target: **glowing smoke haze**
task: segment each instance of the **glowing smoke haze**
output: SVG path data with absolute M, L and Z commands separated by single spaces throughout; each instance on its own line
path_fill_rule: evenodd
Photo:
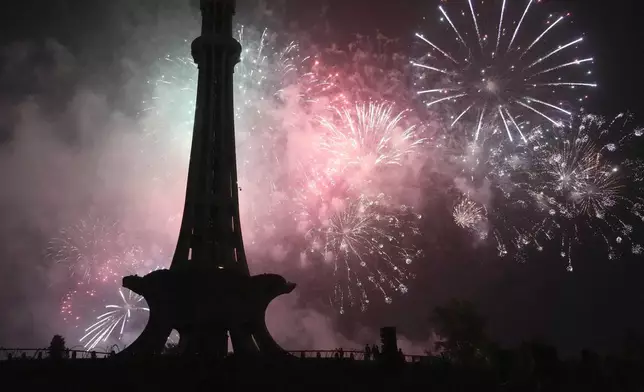
M 3 208 L 14 212 L 5 219 L 6 239 L 21 231 L 38 233 L 39 250 L 33 246 L 34 239 L 26 237 L 7 243 L 2 271 L 13 271 L 15 287 L 48 287 L 46 299 L 34 298 L 2 333 L 14 342 L 47 341 L 53 333 L 63 332 L 73 342 L 105 312 L 105 305 L 118 303 L 118 276 L 168 266 L 176 240 L 184 197 L 197 71 L 188 56 L 189 42 L 174 39 L 176 46 L 140 55 L 151 58 L 152 68 L 139 66 L 135 56 L 139 38 L 154 32 L 137 29 L 123 59 L 118 63 L 119 71 L 131 75 L 122 87 L 142 97 L 136 111 L 117 105 L 108 89 L 82 72 L 81 61 L 53 39 L 44 45 L 17 44 L 3 52 L 8 65 L 3 69 L 4 78 L 24 68 L 38 55 L 53 59 L 50 67 L 33 70 L 44 91 L 8 108 L 12 141 L 0 149 L 0 174 L 13 184 L 0 195 Z M 290 83 L 290 72 L 309 60 L 288 42 L 275 43 L 275 36 L 262 36 L 263 30 L 250 28 L 244 32 L 253 62 L 266 61 L 262 66 L 283 71 L 255 85 L 237 82 L 236 107 L 243 107 L 237 118 L 241 209 L 245 241 L 253 272 L 273 271 L 299 274 L 299 248 L 292 246 L 293 236 L 297 236 L 288 194 L 294 184 L 283 181 L 318 152 L 319 118 L 336 99 L 329 92 L 338 90 L 329 78 L 311 72 L 307 83 Z M 326 300 L 308 305 L 294 296 L 271 305 L 268 322 L 277 338 L 291 348 L 325 348 L 355 344 L 333 331 L 333 317 L 325 315 Z M 49 109 L 48 94 L 59 84 L 77 84 L 72 98 L 61 102 L 56 110 Z M 32 276 L 18 260 L 28 258 L 36 259 L 37 280 L 21 281 L 21 276 Z M 35 318 L 51 320 L 50 327 L 23 333 Z M 123 330 L 121 343 L 131 340 L 132 334 Z M 108 338 L 95 346 L 103 347 L 116 341 Z M 280 55 L 275 55 L 275 46 L 283 48 Z M 238 76 L 247 71 L 237 68 Z M 195 25 L 189 17 L 185 24 Z
M 521 246 L 525 236 L 507 235 L 521 223 L 506 217 L 527 211 L 539 217 L 539 204 L 519 192 L 526 183 L 517 178 L 531 157 L 541 163 L 541 176 L 535 176 L 528 185 L 559 197 L 542 155 L 516 152 L 525 147 L 515 136 L 510 147 L 505 127 L 496 115 L 485 122 L 477 115 L 450 128 L 436 119 L 445 117 L 439 106 L 414 110 L 418 92 L 406 85 L 407 54 L 396 53 L 396 41 L 383 36 L 360 37 L 345 49 L 339 45 L 311 46 L 303 33 L 301 46 L 287 31 L 274 31 L 255 21 L 243 25 L 244 58 L 236 70 L 236 121 L 242 230 L 252 273 L 277 272 L 301 284 L 299 293 L 278 299 L 268 310 L 268 325 L 278 340 L 290 349 L 353 347 L 378 340 L 374 331 L 354 324 L 349 338 L 337 332 L 337 314 L 350 287 L 360 310 L 365 303 L 358 281 L 370 283 L 369 302 L 396 303 L 412 287 L 413 275 L 429 262 L 444 263 L 438 250 L 429 257 L 413 257 L 416 245 L 400 227 L 415 228 L 401 217 L 414 216 L 436 194 L 447 194 L 448 204 L 438 206 L 454 216 L 453 225 L 473 234 L 474 244 L 490 243 L 502 256 Z M 0 148 L 0 176 L 7 185 L 0 194 L 0 206 L 3 216 L 0 272 L 6 278 L 0 308 L 16 316 L 0 329 L 0 336 L 15 345 L 48 342 L 52 334 L 62 332 L 73 342 L 81 338 L 92 324 L 107 318 L 105 305 L 121 305 L 117 277 L 168 266 L 176 243 L 184 198 L 193 115 L 197 71 L 189 55 L 189 40 L 196 36 L 198 23 L 187 9 L 174 10 L 141 27 L 121 26 L 129 41 L 114 54 L 118 59 L 107 71 L 91 61 L 97 49 L 73 52 L 51 39 L 41 43 L 17 43 L 3 49 L 2 78 L 35 87 L 20 99 L 0 107 L 0 135 L 7 140 Z M 351 233 L 367 233 L 374 242 L 360 242 L 346 263 L 338 263 L 318 246 L 320 242 L 340 253 L 355 239 Z M 132 319 L 132 331 L 118 329 L 121 324 L 108 320 L 115 334 L 96 346 L 130 342 L 146 318 Z M 360 255 L 370 253 L 369 268 L 391 261 L 385 275 L 361 272 Z M 376 221 L 385 217 L 387 222 L 355 231 L 336 223 Z M 383 211 L 373 212 L 368 204 L 352 210 L 350 205 L 377 198 Z M 527 139 L 539 128 L 517 122 L 517 126 Z M 418 353 L 431 345 L 405 342 L 400 346 Z M 335 267 L 342 273 L 353 272 L 352 279 L 338 280 Z M 626 167 L 641 179 L 641 165 Z M 151 16 L 132 5 L 131 11 L 143 18 Z M 548 133 L 537 144 L 547 144 L 556 133 Z M 611 219 L 622 217 L 606 203 Z M 381 119 L 392 126 L 369 127 Z M 619 242 L 629 246 L 632 241 L 623 234 Z M 423 223 L 435 223 L 435 216 L 423 217 Z M 260 6 L 260 16 L 275 20 Z M 344 290 L 338 305 L 338 282 Z M 345 137 L 378 134 L 379 138 Z M 637 218 L 640 204 L 630 212 Z M 304 208 L 302 200 L 315 201 Z

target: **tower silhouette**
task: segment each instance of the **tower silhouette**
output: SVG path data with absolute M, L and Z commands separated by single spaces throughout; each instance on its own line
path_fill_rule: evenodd
M 233 77 L 234 67 L 239 61 L 241 46 L 233 37 L 232 18 L 235 12 L 235 0 L 201 0 L 202 22 L 201 36 L 192 42 L 192 54 L 199 71 L 195 117 L 185 205 L 178 243 L 172 263 L 172 268 L 185 263 L 216 263 L 218 267 L 237 270 L 249 275 L 240 226 L 235 141 L 233 94 Z
M 150 318 L 143 334 L 123 353 L 136 355 L 153 354 L 161 352 L 172 329 L 176 329 L 180 335 L 180 351 L 190 354 L 226 355 L 229 332 L 234 352 L 247 354 L 268 353 L 284 353 L 267 331 L 265 320 L 266 307 L 275 297 L 292 291 L 296 286 L 278 275 L 268 274 L 251 277 L 244 250 L 240 223 L 235 144 L 233 93 L 233 73 L 241 52 L 241 46 L 233 37 L 233 16 L 235 12 L 235 0 L 201 0 L 202 27 L 201 36 L 192 42 L 192 54 L 199 70 L 195 119 L 184 210 L 178 241 L 170 269 L 155 271 L 143 277 L 133 276 L 123 278 L 123 286 L 145 297 L 150 309 Z

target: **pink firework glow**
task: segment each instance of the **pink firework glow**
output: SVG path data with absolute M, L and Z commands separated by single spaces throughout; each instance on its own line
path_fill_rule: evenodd
M 324 55 L 306 56 L 293 40 L 283 45 L 269 32 L 245 28 L 239 32 L 245 49 L 235 74 L 237 150 L 242 226 L 247 254 L 254 272 L 281 270 L 319 276 L 334 307 L 342 314 L 353 307 L 363 311 L 376 300 L 390 303 L 409 290 L 407 281 L 413 277 L 414 263 L 422 253 L 413 245 L 421 216 L 413 210 L 417 200 L 409 199 L 409 176 L 426 146 L 425 129 L 409 110 L 386 101 L 353 101 L 362 87 L 352 84 L 348 75 L 324 65 Z M 87 219 L 75 226 L 84 230 L 65 229 L 50 245 L 49 258 L 67 267 L 72 283 L 61 307 L 63 317 L 89 345 L 123 342 L 125 324 L 144 315 L 111 318 L 115 313 L 106 314 L 106 306 L 117 306 L 111 309 L 145 308 L 145 304 L 130 304 L 130 294 L 118 291 L 121 277 L 133 273 L 144 274 L 154 269 L 168 267 L 180 223 L 192 134 L 197 68 L 185 53 L 173 52 L 160 59 L 149 82 L 150 98 L 145 100 L 138 122 L 144 131 L 140 139 L 127 142 L 141 148 L 140 161 L 129 170 L 137 179 L 148 178 L 147 182 L 137 181 L 133 202 L 137 215 L 111 227 L 104 222 L 87 223 Z M 136 235 L 120 226 L 137 228 L 144 238 L 128 243 Z
M 384 103 L 371 103 L 367 104 L 358 104 L 353 108 L 335 109 L 334 117 L 324 117 L 319 120 L 325 131 L 321 145 L 322 150 L 330 155 L 329 163 L 335 171 L 342 172 L 356 171 L 367 174 L 372 173 L 376 174 L 382 169 L 393 166 L 403 167 L 412 158 L 425 140 L 419 134 L 417 124 L 406 124 L 405 111 L 395 113 L 392 105 Z

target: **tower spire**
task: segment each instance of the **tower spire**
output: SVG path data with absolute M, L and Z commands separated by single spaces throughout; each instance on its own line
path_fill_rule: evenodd
M 172 329 L 176 329 L 180 335 L 180 349 L 187 353 L 202 353 L 221 356 L 226 354 L 229 332 L 234 352 L 249 353 L 285 354 L 266 329 L 265 312 L 268 305 L 277 296 L 291 292 L 296 287 L 280 276 L 269 274 L 250 276 L 243 245 L 240 223 L 235 141 L 233 94 L 233 71 L 240 58 L 241 46 L 233 37 L 232 21 L 235 10 L 235 0 L 201 0 L 202 34 L 192 42 L 192 53 L 199 70 L 195 118 L 183 216 L 177 245 L 170 269 L 155 271 L 143 277 L 133 276 L 123 278 L 124 286 L 145 297 L 150 309 L 150 317 L 147 326 L 139 338 L 125 350 L 125 354 L 153 354 L 161 351 Z
M 202 35 L 192 43 L 193 58 L 199 69 L 195 118 L 184 213 L 177 246 L 172 264 L 172 269 L 187 263 L 216 265 L 221 268 L 234 269 L 248 275 L 249 271 L 244 250 L 240 224 L 235 141 L 233 94 L 233 77 L 234 67 L 239 61 L 241 46 L 233 37 L 232 19 L 235 12 L 235 0 L 201 0 L 202 24 Z

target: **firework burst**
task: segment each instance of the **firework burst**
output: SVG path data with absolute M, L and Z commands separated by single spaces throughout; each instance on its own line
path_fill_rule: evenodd
M 633 117 L 627 114 L 621 114 L 609 121 L 599 116 L 587 114 L 575 117 L 573 126 L 551 129 L 536 127 L 526 133 L 526 141 L 510 151 L 509 147 L 495 146 L 488 149 L 484 159 L 476 161 L 495 197 L 486 208 L 501 255 L 506 254 L 509 247 L 513 248 L 522 260 L 522 252 L 531 247 L 541 251 L 547 241 L 556 243 L 569 271 L 573 271 L 573 255 L 576 246 L 585 243 L 588 238 L 600 238 L 605 246 L 608 259 L 615 259 L 625 253 L 639 254 L 643 249 L 634 232 L 644 218 L 644 205 L 640 189 L 644 165 L 640 159 L 630 159 L 637 151 L 637 146 L 644 132 L 641 128 L 633 126 Z
M 302 60 L 299 54 L 299 45 L 293 41 L 278 49 L 277 41 L 277 35 L 265 29 L 259 34 L 254 30 L 240 25 L 237 38 L 243 49 L 240 56 L 240 62 L 235 70 L 237 93 L 237 112 L 238 118 L 246 112 L 243 108 L 257 105 L 256 99 L 262 100 L 277 96 L 283 91 L 284 87 L 290 85 L 295 78 L 297 78 Z M 261 96 L 257 96 L 256 91 L 262 91 Z
M 440 4 L 439 9 L 441 31 L 429 36 L 417 33 L 416 37 L 427 53 L 411 63 L 416 71 L 415 82 L 417 93 L 424 101 L 427 107 L 441 106 L 449 113 L 451 125 L 475 123 L 474 139 L 478 140 L 482 130 L 504 132 L 510 140 L 526 140 L 519 125 L 521 118 L 549 122 L 556 126 L 562 126 L 568 122 L 576 106 L 586 98 L 586 92 L 596 86 L 591 77 L 591 72 L 583 67 L 593 62 L 593 57 L 577 54 L 583 42 L 583 36 L 567 36 L 566 27 L 570 15 L 549 14 L 545 19 L 539 19 L 540 7 L 535 0 L 515 1 L 500 0 L 487 2 L 467 0 L 457 12 L 446 4 Z
M 251 244 L 265 236 L 271 230 L 264 222 L 274 209 L 275 205 L 265 206 L 269 202 L 279 202 L 280 187 L 279 183 L 283 175 L 281 162 L 285 159 L 287 134 L 291 129 L 285 126 L 285 115 L 291 97 L 290 87 L 301 82 L 299 78 L 301 64 L 309 59 L 301 56 L 297 42 L 280 43 L 277 35 L 266 29 L 258 30 L 244 26 L 238 26 L 236 38 L 241 42 L 243 50 L 234 74 L 237 158 L 239 173 L 242 224 Z M 154 97 L 144 102 L 143 120 L 154 142 L 150 144 L 156 161 L 153 165 L 159 165 L 158 160 L 166 160 L 164 178 L 164 184 L 175 184 L 178 179 L 184 180 L 186 173 L 184 164 L 176 165 L 177 161 L 187 162 L 190 149 L 197 83 L 197 67 L 190 58 L 174 54 L 159 60 L 159 77 L 150 82 L 154 90 Z M 266 203 L 255 203 L 259 199 L 266 200 Z M 301 99 L 298 91 L 295 101 Z M 258 176 L 260 170 L 267 175 Z
M 243 48 L 234 76 L 235 98 L 236 130 L 241 153 L 259 144 L 264 154 L 272 155 L 265 151 L 271 143 L 267 140 L 249 147 L 250 138 L 273 136 L 279 130 L 271 116 L 280 100 L 285 88 L 297 80 L 299 65 L 306 60 L 300 57 L 299 46 L 296 42 L 290 42 L 283 46 L 278 45 L 277 36 L 266 29 L 259 31 L 241 25 L 237 29 L 237 37 Z M 160 135 L 157 127 L 149 127 L 151 136 L 156 140 L 161 138 L 171 144 L 175 150 L 179 147 L 186 156 L 189 152 L 191 129 L 193 123 L 197 83 L 197 66 L 191 58 L 183 55 L 168 54 L 158 62 L 159 76 L 148 82 L 155 90 L 152 98 L 143 102 L 144 108 L 140 114 L 153 114 L 152 117 L 171 128 Z M 255 148 L 248 156 L 256 156 Z M 251 158 L 242 156 L 242 162 Z
M 284 229 L 292 229 L 293 205 L 300 206 L 290 193 L 302 174 L 317 170 L 325 174 L 312 180 L 336 182 L 330 187 L 339 192 L 337 197 L 331 196 L 330 188 L 322 189 L 315 203 L 330 205 L 341 199 L 352 206 L 362 205 L 368 218 L 359 229 L 373 236 L 373 245 L 355 243 L 355 253 L 371 265 L 345 281 L 338 268 L 332 278 L 343 288 L 336 292 L 342 311 L 346 303 L 366 305 L 364 299 L 353 298 L 359 282 L 365 293 L 369 286 L 381 292 L 387 302 L 391 301 L 393 291 L 406 291 L 404 281 L 412 275 L 402 269 L 406 260 L 414 260 L 418 254 L 409 241 L 410 233 L 419 233 L 415 225 L 419 218 L 409 207 L 394 204 L 391 198 L 376 196 L 382 193 L 392 196 L 382 185 L 386 182 L 389 188 L 395 188 L 401 181 L 386 181 L 384 177 L 392 178 L 404 171 L 406 176 L 409 163 L 419 155 L 424 130 L 407 110 L 397 110 L 394 105 L 386 103 L 349 104 L 349 91 L 353 92 L 356 80 L 323 63 L 321 55 L 311 57 L 303 56 L 296 42 L 279 43 L 278 37 L 270 32 L 241 27 L 237 37 L 244 48 L 234 74 L 237 153 L 238 161 L 242 225 L 249 253 L 256 251 L 264 253 L 267 241 L 278 241 L 277 236 L 284 237 Z M 160 77 L 152 82 L 155 98 L 146 102 L 146 119 L 161 123 L 153 132 L 164 154 L 171 150 L 181 159 L 187 158 L 190 142 L 190 126 L 193 122 L 197 69 L 189 58 L 173 55 L 162 59 Z M 328 241 L 330 250 L 340 246 L 331 236 L 323 238 L 315 228 L 325 228 L 328 222 L 347 222 L 339 218 L 343 213 L 338 210 L 334 216 L 320 219 L 319 211 L 307 211 L 313 223 L 300 233 L 307 243 Z M 304 252 L 309 260 L 326 259 L 323 255 L 315 252 Z M 393 85 L 401 87 L 400 73 L 389 75 Z M 350 266 L 357 259 L 347 252 L 344 266 Z M 289 169 L 294 162 L 302 164 L 303 170 L 296 173 Z M 381 79 L 377 74 L 372 73 L 364 80 Z M 373 251 L 376 241 L 382 245 L 379 252 Z M 170 180 L 175 181 L 186 173 L 171 176 Z M 178 168 L 172 161 L 168 166 L 169 171 Z M 376 62 L 380 65 L 387 56 L 379 56 Z M 315 156 L 308 161 L 302 157 L 308 154 Z M 397 95 L 399 90 L 392 89 L 388 94 Z M 363 60 L 367 64 L 376 58 Z M 280 217 L 286 217 L 287 222 L 280 221 Z M 363 91 L 363 84 L 355 88 Z M 371 65 L 372 72 L 379 67 Z
M 478 237 L 483 240 L 487 238 L 488 233 L 486 212 L 484 208 L 473 201 L 466 197 L 464 197 L 453 207 L 453 215 L 455 223 L 460 227 L 468 230 L 477 233 Z
M 124 272 L 131 271 L 136 268 L 140 260 L 141 249 L 128 243 L 124 234 L 118 222 L 107 219 L 91 216 L 78 222 L 80 223 L 62 229 L 57 236 L 50 241 L 46 250 L 47 258 L 60 265 L 64 265 L 69 271 L 71 278 L 76 278 L 82 282 L 87 283 L 91 281 L 104 282 L 111 282 L 120 280 Z
M 79 284 L 74 289 L 67 292 L 64 297 L 60 308 L 60 312 L 64 321 L 73 324 L 77 327 L 83 316 L 83 312 L 77 306 L 79 299 L 84 299 L 84 302 L 91 302 L 97 298 L 98 294 L 96 289 L 86 284 Z
M 113 335 L 116 331 L 116 339 L 121 340 L 128 324 L 133 316 L 137 313 L 143 312 L 148 313 L 149 309 L 143 297 L 127 289 L 119 288 L 118 293 L 122 303 L 105 306 L 106 312 L 97 317 L 97 321 L 85 330 L 86 334 L 79 339 L 87 350 L 93 350 L 98 344 L 108 342 L 108 339 L 113 338 Z
M 550 234 L 557 229 L 562 241 L 561 257 L 567 260 L 568 269 L 572 272 L 572 246 L 584 242 L 584 236 L 589 234 L 602 239 L 607 250 L 607 259 L 615 259 L 625 252 L 639 254 L 642 248 L 634 234 L 635 225 L 640 226 L 644 216 L 644 206 L 640 188 L 641 182 L 640 174 L 644 167 L 641 160 L 628 158 L 633 152 L 637 152 L 636 145 L 641 142 L 642 128 L 633 126 L 633 117 L 628 114 L 621 114 L 609 121 L 599 116 L 589 114 L 580 116 L 573 127 L 552 133 L 536 130 L 529 136 L 532 142 L 530 171 L 522 174 L 534 185 L 526 189 L 539 210 L 550 217 L 542 227 L 545 234 Z
M 307 251 L 300 256 L 303 266 L 314 264 L 330 267 L 334 287 L 331 302 L 343 313 L 349 308 L 356 306 L 364 311 L 370 302 L 370 292 L 379 293 L 386 303 L 391 303 L 395 292 L 405 294 L 408 289 L 405 282 L 413 276 L 406 267 L 420 256 L 420 251 L 413 246 L 413 237 L 419 234 L 418 221 L 422 218 L 409 207 L 396 203 L 389 192 L 387 197 L 383 192 L 389 184 L 382 183 L 383 178 L 399 169 L 405 170 L 417 156 L 424 141 L 418 125 L 406 117 L 407 111 L 396 113 L 393 105 L 386 103 L 360 103 L 353 106 L 335 107 L 332 115 L 320 118 L 322 135 L 319 144 L 320 159 L 313 164 L 307 163 L 299 172 L 305 174 L 294 200 L 298 210 L 294 214 L 299 231 L 306 241 Z
M 371 103 L 367 104 L 358 104 L 353 108 L 336 109 L 334 118 L 321 118 L 320 122 L 326 132 L 321 143 L 321 150 L 330 155 L 330 169 L 339 172 L 353 171 L 369 176 L 383 168 L 391 166 L 403 166 L 413 158 L 424 141 L 416 124 L 409 124 L 405 116 L 407 111 L 395 113 L 392 105 L 385 103 Z
M 311 199 L 307 199 L 308 209 L 303 211 L 299 218 L 307 222 L 302 225 L 309 248 L 302 256 L 302 263 L 318 262 L 330 267 L 335 283 L 331 302 L 339 308 L 340 313 L 344 313 L 346 308 L 358 305 L 363 312 L 370 302 L 369 292 L 374 291 L 379 293 L 386 303 L 391 303 L 393 293 L 405 294 L 408 290 L 405 282 L 414 276 L 406 269 L 420 255 L 420 251 L 413 247 L 413 237 L 420 234 L 417 224 L 421 217 L 406 206 L 396 207 L 382 194 L 374 198 L 363 196 L 352 198 L 331 198 L 328 203 L 320 202 L 311 209 Z
M 311 69 L 312 80 L 327 81 L 326 84 L 319 83 L 326 88 L 322 93 L 318 92 L 315 96 L 327 98 L 331 105 L 341 106 L 350 102 L 374 100 L 403 101 L 408 102 L 413 94 L 409 94 L 408 83 L 405 72 L 408 67 L 409 59 L 398 39 L 389 38 L 379 33 L 375 35 L 357 35 L 355 40 L 345 46 L 340 46 L 334 43 L 329 47 L 321 49 L 316 58 L 315 66 Z M 314 82 L 307 84 L 315 86 Z

